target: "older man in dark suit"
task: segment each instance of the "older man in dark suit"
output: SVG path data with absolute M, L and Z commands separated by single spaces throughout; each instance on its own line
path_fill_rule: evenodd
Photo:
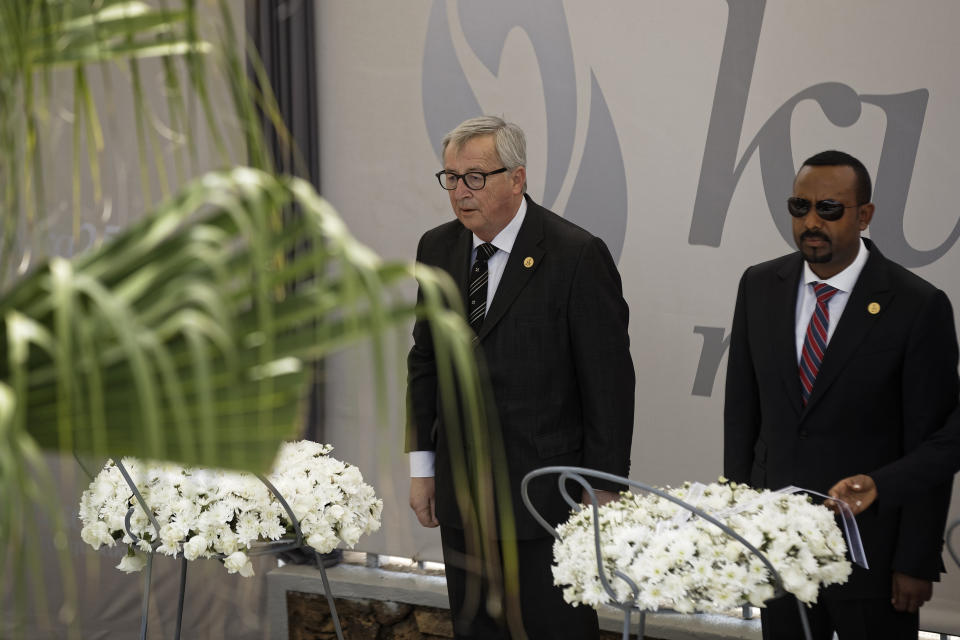
M 497 499 L 511 501 L 519 560 L 519 597 L 525 631 L 530 639 L 597 638 L 596 612 L 586 607 L 572 608 L 563 601 L 561 589 L 553 586 L 550 567 L 552 538 L 529 516 L 520 500 L 519 483 L 527 472 L 546 465 L 580 465 L 626 476 L 632 437 L 635 381 L 627 331 L 628 313 L 617 268 L 604 242 L 537 204 L 525 194 L 525 138 L 519 127 L 490 116 L 466 120 L 443 139 L 443 169 L 436 176 L 447 191 L 456 219 L 427 232 L 419 242 L 417 261 L 446 270 L 459 285 L 466 301 L 467 318 L 476 333 L 476 350 L 490 381 L 497 421 L 495 440 L 503 441 L 502 455 L 494 454 L 493 464 L 503 466 L 510 479 L 509 495 L 498 494 Z M 436 363 L 428 326 L 419 321 L 414 328 L 414 345 L 408 357 L 410 420 L 407 447 L 411 453 L 411 506 L 423 526 L 441 528 L 449 597 L 458 638 L 507 638 L 497 609 L 502 603 L 473 610 L 465 605 L 466 571 L 472 549 L 467 549 L 452 477 L 449 429 L 439 412 Z M 555 524 L 569 513 L 552 481 L 531 486 L 531 500 Z
M 778 488 L 790 484 L 825 493 L 838 479 L 891 463 L 911 451 L 942 425 L 958 401 L 957 345 L 952 308 L 944 292 L 884 257 L 872 242 L 859 237 L 874 216 L 869 175 L 861 163 L 847 154 L 830 150 L 807 159 L 797 174 L 788 207 L 799 252 L 748 268 L 740 283 L 730 343 L 724 417 L 724 466 L 727 477 L 759 487 Z M 836 630 L 841 638 L 917 638 L 918 607 L 928 600 L 941 571 L 942 536 L 952 487 L 944 481 L 902 508 L 879 511 L 875 506 L 857 516 L 870 569 L 856 567 L 847 585 L 826 589 L 810 612 L 815 637 L 829 639 Z M 764 638 L 802 638 L 794 602 L 780 598 L 763 611 Z

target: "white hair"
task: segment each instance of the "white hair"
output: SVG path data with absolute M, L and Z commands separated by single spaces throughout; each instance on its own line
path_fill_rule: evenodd
M 495 142 L 495 150 L 501 162 L 509 171 L 526 164 L 526 149 L 525 136 L 522 129 L 516 124 L 507 122 L 497 116 L 481 116 L 464 121 L 445 136 L 442 141 L 441 155 L 445 154 L 448 146 L 452 144 L 456 148 L 460 147 L 469 140 L 480 136 L 493 135 Z

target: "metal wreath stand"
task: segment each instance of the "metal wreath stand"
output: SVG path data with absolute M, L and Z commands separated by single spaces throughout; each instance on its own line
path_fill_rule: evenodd
M 548 466 L 530 472 L 522 479 L 521 496 L 526 507 L 543 528 L 559 539 L 556 529 L 545 520 L 533 505 L 528 494 L 528 484 L 533 478 L 550 474 L 558 474 L 558 488 L 564 500 L 574 509 L 582 508 L 578 501 L 573 500 L 566 489 L 566 480 L 573 480 L 589 493 L 593 513 L 594 538 L 598 572 L 601 583 L 609 598 L 610 605 L 623 611 L 622 640 L 630 640 L 631 614 L 635 607 L 629 602 L 618 602 L 604 572 L 600 543 L 598 503 L 595 491 L 586 477 L 613 482 L 658 495 L 676 504 L 709 522 L 743 545 L 766 566 L 773 578 L 775 598 L 786 594 L 780 575 L 765 556 L 744 538 L 710 514 L 658 488 L 608 473 L 580 467 L 566 466 Z M 797 600 L 798 610 L 805 638 L 812 640 L 809 624 L 803 603 Z M 625 574 L 614 568 L 614 575 L 628 584 L 636 601 L 640 591 L 637 585 Z M 638 640 L 642 640 L 644 636 L 646 609 L 639 612 Z M 960 526 L 959 520 L 950 529 Z M 954 558 L 960 565 L 960 559 L 954 554 Z M 670 614 L 671 610 L 660 610 Z
M 960 519 L 956 519 L 947 529 L 945 535 L 947 549 L 954 562 L 960 567 L 960 551 L 956 550 L 954 547 L 951 539 L 954 532 L 960 530 Z
M 320 570 L 323 587 L 338 640 L 344 640 L 340 623 L 324 565 L 317 551 L 311 547 L 305 545 L 299 521 L 286 500 L 266 477 L 260 474 L 255 475 L 278 500 L 286 512 L 293 526 L 295 534 L 294 539 L 282 538 L 276 541 L 255 543 L 245 552 L 249 556 L 256 556 L 278 553 L 304 547 L 312 551 L 316 567 Z M 137 501 L 148 517 L 156 532 L 156 538 L 151 544 L 151 549 L 147 556 L 145 571 L 144 591 L 141 610 L 140 640 L 146 640 L 151 582 L 152 564 L 155 549 L 160 545 L 160 527 L 151 509 L 146 503 L 133 480 L 120 460 L 115 460 L 116 465 L 130 488 Z M 174 639 L 180 640 L 186 581 L 187 561 L 183 555 L 181 542 L 179 554 L 180 558 L 180 574 L 177 612 Z M 130 531 L 130 521 L 136 507 L 131 506 L 126 515 L 124 524 L 126 532 L 133 540 L 134 545 L 141 540 Z M 209 558 L 222 560 L 227 556 L 217 553 Z

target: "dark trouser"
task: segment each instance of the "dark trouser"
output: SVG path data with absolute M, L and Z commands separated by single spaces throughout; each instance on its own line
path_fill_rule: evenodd
M 840 640 L 916 640 L 918 636 L 919 617 L 917 613 L 910 614 L 896 611 L 888 598 L 860 599 L 840 599 L 827 596 L 813 606 L 806 609 L 813 640 L 830 640 L 835 630 Z M 795 598 L 791 595 L 767 602 L 767 607 L 761 610 L 764 640 L 804 640 L 803 631 Z
M 524 627 L 529 640 L 594 640 L 600 636 L 596 612 L 587 606 L 572 607 L 563 600 L 562 590 L 554 585 L 551 569 L 553 537 L 518 541 L 520 607 Z M 468 574 L 464 567 L 466 548 L 463 530 L 451 527 L 440 526 L 449 600 L 457 639 L 506 640 L 512 638 L 505 627 L 502 612 L 496 619 L 487 612 L 487 580 L 480 580 L 480 596 L 477 603 L 465 602 L 468 591 Z M 470 573 L 471 578 L 476 579 L 476 574 Z

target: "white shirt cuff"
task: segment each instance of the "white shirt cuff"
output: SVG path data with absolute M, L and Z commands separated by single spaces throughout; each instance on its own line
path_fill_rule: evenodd
M 410 477 L 433 477 L 435 474 L 435 453 L 431 451 L 422 450 L 424 451 L 413 451 L 409 453 L 410 473 Z

